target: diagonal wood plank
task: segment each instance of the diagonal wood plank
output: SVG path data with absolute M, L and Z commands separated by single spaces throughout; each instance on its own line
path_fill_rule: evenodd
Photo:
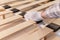
M 0 39 L 1 39 L 12 34 L 25 28 L 29 26 L 34 24 L 35 22 L 31 20 L 23 23 L 22 23 L 10 28 L 0 32 L 1 36 L 0 34 Z M 26 24 L 27 24 L 27 25 L 26 26 Z
M 29 11 L 34 11 L 38 10 L 38 11 L 48 7 L 54 4 L 55 2 L 56 4 L 56 1 L 52 1 L 52 2 L 47 3 L 37 7 L 38 8 L 35 8 Z
M 25 8 L 27 8 L 26 10 L 33 8 L 31 6 L 33 6 L 38 4 L 42 2 L 48 1 L 47 0 L 42 0 L 42 1 L 36 1 L 29 4 L 25 5 L 25 7 L 24 7 L 24 5 L 20 7 L 17 7 L 17 10 L 19 8 L 19 10 L 24 9 L 25 10 Z M 8 13 L 10 13 L 11 14 L 12 11 L 9 10 L 7 10 L 0 13 L 0 15 L 4 15 Z M 28 6 L 29 8 L 27 8 Z M 29 6 L 30 6 L 30 7 Z M 30 7 L 31 7 L 31 8 Z
M 28 9 L 28 7 L 30 7 L 41 3 L 44 2 L 49 1 L 47 0 L 41 0 L 43 1 L 39 0 L 41 1 L 36 1 L 32 3 L 26 5 L 20 6 L 22 7 L 17 7 L 17 9 L 24 10 L 24 9 Z
M 60 40 L 60 37 L 58 36 L 54 36 L 56 37 L 50 40 Z
M 34 29 L 29 31 L 30 32 L 23 33 L 25 34 L 20 35 L 20 32 L 19 32 L 15 34 L 16 36 L 12 36 L 11 34 L 10 38 L 8 37 L 5 39 L 8 40 L 8 38 L 11 40 L 20 40 L 18 39 L 23 40 L 39 40 L 47 35 L 53 31 L 54 30 L 52 30 L 48 28 L 40 29 L 42 28 L 37 27 L 35 28 Z M 18 35 L 19 36 L 17 36 L 17 35 Z M 3 38 L 3 40 L 4 40 L 4 39 Z
M 15 20 L 20 19 L 23 17 L 19 15 L 15 15 L 17 16 L 13 16 L 9 18 L 2 20 L 0 20 L 0 25 L 1 25 L 11 22 Z
M 19 6 L 22 5 L 32 2 L 31 0 L 29 1 L 23 1 L 19 2 L 21 1 L 10 4 L 7 4 L 12 7 L 19 5 Z
M 60 25 L 60 18 L 56 19 L 55 21 L 51 22 L 58 25 Z
M 19 2 L 21 1 L 17 1 L 9 4 L 5 4 L 11 7 L 17 7 L 15 6 L 26 4 L 32 2 L 30 1 L 23 1 Z M 2 6 L 5 6 L 3 5 L 1 6 L 0 7 L 0 11 L 4 11 L 6 9 Z
M 0 0 L 0 5 L 7 3 L 13 2 L 18 0 Z

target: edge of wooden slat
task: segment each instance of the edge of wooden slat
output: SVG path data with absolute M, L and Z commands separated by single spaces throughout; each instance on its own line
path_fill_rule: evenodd
M 17 16 L 13 16 L 9 18 L 2 20 L 0 20 L 0 25 L 2 25 L 10 22 L 15 20 L 19 18 L 19 19 L 23 17 L 19 15 L 15 15 Z
M 38 8 L 35 8 L 29 11 L 36 11 L 37 9 L 37 11 L 40 10 L 41 10 L 50 6 L 54 4 L 56 1 L 52 1 L 52 2 L 47 3 L 37 7 Z
M 1 39 L 14 33 L 27 27 L 34 24 L 35 22 L 31 20 L 28 21 L 23 23 L 21 23 L 15 26 L 5 30 L 0 32 L 0 39 Z
M 22 6 L 17 8 L 17 9 L 21 9 L 20 10 L 27 7 L 34 5 L 47 1 L 48 0 L 41 0 L 43 1 L 39 0 L 41 1 L 36 1 L 31 3 L 24 6 L 25 5 Z

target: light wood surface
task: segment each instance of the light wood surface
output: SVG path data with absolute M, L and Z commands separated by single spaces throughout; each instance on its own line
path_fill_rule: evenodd
M 36 5 L 43 2 L 47 1 L 49 0 L 41 0 L 43 1 L 39 0 L 41 1 L 36 1 L 26 5 L 20 6 L 22 7 L 17 7 L 17 9 L 24 10 L 24 9 L 28 9 L 28 7 L 30 7 L 34 5 Z
M 31 11 L 41 10 L 50 6 L 54 4 L 55 2 L 56 4 L 56 1 L 52 1 L 52 2 L 47 3 L 37 7 L 37 8 L 30 10 Z
M 51 40 L 60 40 L 60 37 L 58 36 L 54 36 L 56 37 Z
M 25 34 L 29 36 L 28 37 L 24 36 L 26 37 L 22 36 L 21 39 L 21 40 L 25 40 L 23 39 L 27 40 L 39 40 L 51 32 L 53 31 L 47 28 L 43 30 L 42 29 L 38 29 L 37 31 L 29 35 L 30 34 Z M 47 30 L 48 30 L 48 31 L 47 32 Z M 24 37 L 25 38 L 23 38 L 23 37 Z M 29 39 L 29 38 L 30 38 L 31 39 Z M 18 39 L 17 38 L 17 40 L 18 40 Z
M 42 2 L 46 1 L 48 0 L 44 0 L 40 1 L 36 1 L 26 5 L 21 6 L 20 8 L 20 6 L 18 7 L 16 8 L 20 10 L 22 9 L 26 10 L 33 8 L 31 6 L 38 4 Z M 5 14 L 10 13 L 11 15 L 12 11 L 11 12 L 9 8 L 8 10 L 1 12 L 0 15 L 1 15 Z M 28 6 L 29 8 L 27 8 Z M 31 7 L 32 8 L 30 8 L 30 7 Z M 25 9 L 26 8 L 28 9 Z M 7 16 L 8 16 L 8 15 L 7 14 Z
M 10 4 L 8 4 L 9 6 L 14 7 L 14 6 L 26 4 L 32 2 L 31 0 L 29 1 L 21 1 L 20 3 L 20 1 Z
M 44 39 L 47 35 L 49 35 L 51 32 L 53 32 L 53 30 L 46 27 L 45 28 L 41 28 L 39 26 L 36 25 L 36 23 L 33 21 L 32 20 L 26 21 L 22 18 L 22 16 L 19 15 L 14 15 L 12 11 L 10 11 L 10 9 L 8 9 L 4 11 L 4 8 L 3 7 L 0 7 L 1 8 L 1 11 L 3 9 L 3 12 L 0 12 L 0 17 L 2 18 L 1 16 L 3 16 L 4 20 L 0 20 L 0 40 L 44 40 Z M 9 4 L 10 6 L 12 6 L 11 10 L 13 8 L 16 8 L 22 11 L 26 11 L 27 10 L 27 11 L 39 11 L 52 5 L 57 1 L 49 2 L 40 6 L 40 3 L 48 1 L 48 0 L 42 0 L 43 1 L 39 0 L 39 1 L 34 1 L 34 0 L 31 1 L 31 0 L 27 1 L 18 2 L 18 0 L 16 0 L 17 2 L 14 2 L 14 3 Z M 52 19 L 50 20 L 50 19 L 46 19 L 46 20 L 44 19 L 44 20 L 46 23 L 51 23 L 52 22 L 57 24 L 60 25 L 60 22 L 59 23 L 60 19 L 56 19 L 56 20 L 55 19 Z M 52 40 L 60 40 L 60 37 L 55 36 Z M 36 8 L 33 8 L 34 5 L 36 5 Z M 10 2 L 11 0 L 9 1 L 7 0 L 7 2 Z M 17 14 L 20 13 L 19 11 Z M 25 3 L 28 3 L 28 4 L 25 4 Z M 32 1 L 34 1 L 33 3 Z M 14 6 L 16 6 L 14 7 Z M 31 10 L 31 9 L 33 9 Z M 3 1 L 3 0 L 2 0 Z M 13 0 L 12 0 L 13 1 Z M 14 0 L 15 1 L 15 0 Z M 30 2 L 30 3 L 29 3 Z M 38 5 L 38 6 L 37 6 Z M 6 18 L 6 19 L 5 19 Z M 54 21 L 54 22 L 53 22 Z
M 45 23 L 49 24 L 55 21 L 57 19 L 55 18 L 51 19 L 43 19 Z
M 12 2 L 17 0 L 0 0 L 0 4 L 1 4 Z
M 23 9 L 27 7 L 35 5 L 39 3 L 44 2 L 44 0 L 42 1 L 36 1 L 26 5 L 24 5 L 20 7 L 20 6 L 16 8 L 19 9 Z M 24 8 L 24 6 L 25 6 L 25 7 Z M 7 10 L 7 12 L 8 12 L 8 11 Z M 4 12 L 3 11 L 3 13 L 4 13 Z
M 23 17 L 19 15 L 15 16 L 13 16 L 9 18 L 2 20 L 0 20 L 0 25 L 2 25 L 10 22 L 21 18 Z
M 15 15 L 15 17 L 13 16 L 6 19 L 5 20 L 6 22 L 2 24 L 4 25 L 0 25 L 0 31 L 2 31 L 14 26 L 19 24 L 25 22 L 25 21 L 22 17 L 18 16 Z M 14 18 L 12 20 L 9 18 Z M 2 20 L 3 22 L 5 21 L 3 20 Z M 19 17 L 20 17 L 20 18 L 19 19 Z M 9 22 L 9 20 L 10 20 L 10 21 Z
M 5 39 L 8 40 L 9 37 L 9 40 L 19 40 L 20 39 L 20 40 L 39 40 L 45 37 L 47 35 L 52 32 L 53 30 L 49 29 L 49 28 L 40 29 L 42 28 L 36 27 L 36 28 L 34 28 L 33 30 L 30 29 L 30 31 L 27 32 L 27 31 L 23 31 L 24 34 L 21 34 L 21 32 L 19 32 L 15 34 L 12 34 L 16 36 L 13 36 L 11 35 L 10 37 L 9 36 L 5 38 L 3 40 Z M 25 33 L 26 32 L 26 33 Z
M 23 23 L 22 23 L 10 28 L 0 32 L 1 36 L 0 34 L 0 39 L 1 39 L 14 33 L 20 30 L 22 30 L 27 27 L 34 24 L 34 23 L 36 23 L 31 20 Z M 27 24 L 27 25 L 26 26 L 26 24 Z
M 28 4 L 29 2 L 33 2 L 31 1 L 23 1 L 19 2 L 21 1 L 17 1 L 9 4 L 6 4 L 12 7 L 15 7 L 19 5 Z M 3 5 L 1 6 L 0 7 L 0 11 L 4 11 L 6 9 L 2 6 L 5 6 Z
M 51 22 L 58 25 L 60 25 L 60 18 L 56 19 L 55 21 Z

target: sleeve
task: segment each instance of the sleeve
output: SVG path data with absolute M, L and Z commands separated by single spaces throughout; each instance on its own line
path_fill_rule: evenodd
M 55 3 L 55 4 L 51 6 L 45 10 L 46 16 L 49 18 L 60 18 L 60 3 Z

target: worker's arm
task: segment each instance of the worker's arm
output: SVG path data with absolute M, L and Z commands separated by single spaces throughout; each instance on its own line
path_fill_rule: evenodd
M 45 11 L 41 12 L 34 11 L 28 12 L 27 13 L 25 16 L 25 19 L 30 20 L 31 19 L 35 21 L 37 21 L 41 20 L 45 18 L 60 18 L 60 3 L 57 3 L 53 5 L 46 9 Z
M 60 3 L 57 3 L 53 5 L 48 8 L 42 13 L 41 12 L 42 16 L 42 17 L 51 18 L 60 18 Z

